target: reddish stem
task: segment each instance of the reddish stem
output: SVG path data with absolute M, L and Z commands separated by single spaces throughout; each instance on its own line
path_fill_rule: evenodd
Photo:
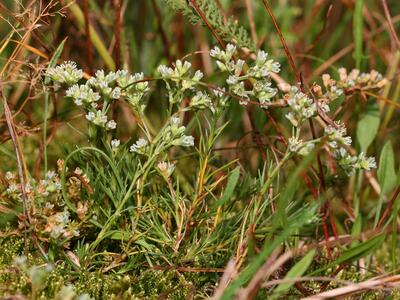
M 154 13 L 156 17 L 158 28 L 159 33 L 162 41 L 165 54 L 168 59 L 168 60 L 171 64 L 173 61 L 173 59 L 170 52 L 170 45 L 166 34 L 163 28 L 162 23 L 162 17 L 159 9 L 157 5 L 155 0 L 152 0 L 152 4 L 154 12 Z
M 266 8 L 273 22 L 278 34 L 285 51 L 286 54 L 289 60 L 289 62 L 295 74 L 296 78 L 299 83 L 301 82 L 301 77 L 299 72 L 298 71 L 291 54 L 288 48 L 282 33 L 278 25 L 270 7 L 266 0 L 262 0 L 264 5 Z
M 115 55 L 115 60 L 116 68 L 117 70 L 121 68 L 121 1 L 119 0 L 114 0 L 115 12 L 115 21 L 114 26 L 115 44 L 114 49 Z

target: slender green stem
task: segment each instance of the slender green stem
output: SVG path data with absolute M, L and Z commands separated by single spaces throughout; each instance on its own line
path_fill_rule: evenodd
M 48 166 L 47 151 L 47 123 L 48 117 L 49 97 L 49 93 L 47 92 L 45 93 L 44 102 L 45 100 L 44 107 L 44 113 L 43 132 L 43 152 L 44 168 L 44 172 L 47 173 Z

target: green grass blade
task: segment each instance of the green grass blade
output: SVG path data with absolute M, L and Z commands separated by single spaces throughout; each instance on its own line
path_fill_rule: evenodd
M 224 205 L 232 196 L 234 192 L 236 186 L 238 182 L 240 174 L 240 167 L 236 167 L 229 176 L 227 185 L 221 198 L 215 203 L 214 207 L 216 207 Z
M 285 275 L 284 280 L 295 279 L 301 277 L 307 270 L 311 264 L 315 255 L 316 251 L 316 250 L 313 249 L 306 255 L 288 271 L 289 272 Z M 294 282 L 290 283 L 283 283 L 278 286 L 275 290 L 274 292 L 275 296 L 278 296 L 289 289 L 294 285 Z
M 45 100 L 44 107 L 44 112 L 43 133 L 43 149 L 44 169 L 45 174 L 47 171 L 48 166 L 47 151 L 47 124 L 49 105 L 49 100 L 50 96 L 48 91 L 45 91 L 45 97 L 44 95 Z M 49 67 L 54 67 L 57 63 L 57 62 L 61 55 L 66 41 L 66 37 L 60 44 L 55 51 L 49 63 Z M 49 77 L 45 77 L 44 81 L 45 85 L 47 85 L 51 82 Z
M 354 13 L 353 18 L 353 35 L 355 47 L 354 50 L 354 57 L 356 61 L 356 68 L 359 69 L 361 68 L 361 62 L 363 53 L 363 35 L 362 37 L 363 29 L 363 17 L 362 13 L 363 7 L 363 0 L 356 0 L 355 3 Z
M 334 261 L 321 268 L 316 270 L 308 275 L 314 275 L 324 271 L 328 269 L 339 265 L 346 262 L 351 262 L 357 259 L 365 256 L 372 252 L 380 246 L 381 246 L 385 239 L 387 235 L 381 234 L 367 241 L 354 246 L 344 251 L 340 257 Z

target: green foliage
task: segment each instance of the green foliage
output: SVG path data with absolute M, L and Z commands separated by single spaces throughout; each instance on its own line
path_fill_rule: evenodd
M 361 67 L 361 63 L 363 56 L 363 22 L 364 24 L 363 17 L 363 6 L 364 0 L 356 0 L 355 3 L 354 13 L 353 20 L 353 35 L 355 47 L 354 48 L 354 57 L 356 61 L 356 68 L 360 69 Z
M 379 167 L 377 172 L 382 194 L 386 194 L 392 190 L 398 182 L 395 167 L 394 155 L 394 151 L 392 145 L 389 140 L 382 149 L 379 161 Z
M 210 24 L 223 39 L 229 42 L 232 42 L 240 47 L 244 47 L 254 51 L 256 48 L 249 36 L 247 30 L 240 25 L 233 17 L 224 18 L 215 0 L 197 0 L 196 2 Z M 173 9 L 177 11 L 181 11 L 188 19 L 193 24 L 203 21 L 196 10 L 188 0 L 163 0 Z
M 288 271 L 283 279 L 284 280 L 294 280 L 297 278 L 301 277 L 307 270 L 310 266 L 313 261 L 316 252 L 315 250 L 311 250 L 298 262 Z M 273 292 L 276 296 L 275 297 L 279 296 L 281 294 L 285 291 L 289 289 L 295 283 L 283 283 L 278 286 Z
M 369 147 L 375 138 L 378 132 L 380 122 L 380 118 L 378 106 L 375 101 L 370 103 L 367 107 L 365 111 L 362 115 L 357 125 L 357 139 L 360 146 L 362 152 L 366 153 Z

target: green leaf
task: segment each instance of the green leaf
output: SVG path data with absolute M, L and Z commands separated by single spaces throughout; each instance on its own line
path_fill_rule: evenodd
M 47 121 L 48 117 L 49 107 L 50 96 L 48 91 L 46 91 L 45 93 L 44 102 L 45 100 L 44 111 L 43 132 L 43 148 L 44 172 L 47 172 Z M 51 59 L 50 60 L 48 68 L 49 67 L 54 67 L 57 63 L 57 62 L 61 55 L 67 38 L 65 38 L 60 44 L 55 51 Z M 48 85 L 50 82 L 50 77 L 45 77 L 44 82 L 45 85 Z
M 214 205 L 214 207 L 222 206 L 225 203 L 231 198 L 234 192 L 236 186 L 238 182 L 240 174 L 240 167 L 236 167 L 229 176 L 227 185 L 222 196 Z
M 353 55 L 356 61 L 356 69 L 360 69 L 361 65 L 363 46 L 363 35 L 362 37 L 363 31 L 363 17 L 362 13 L 363 7 L 363 0 L 355 0 L 355 4 L 353 20 L 353 34 L 354 42 L 355 46 Z
M 114 240 L 118 240 L 127 242 L 132 237 L 132 233 L 125 231 L 120 230 L 110 231 L 110 238 Z
M 50 60 L 48 67 L 54 67 L 57 63 L 57 62 L 61 55 L 64 48 L 65 43 L 67 39 L 66 37 L 59 45 L 53 54 L 52 58 Z M 44 82 L 46 85 L 49 84 L 51 79 L 49 77 L 45 77 Z
M 337 266 L 345 262 L 351 262 L 356 260 L 367 255 L 372 252 L 377 248 L 380 247 L 385 239 L 386 235 L 382 234 L 375 237 L 371 239 L 356 245 L 344 251 L 340 257 L 334 261 L 319 269 L 309 274 L 310 275 L 314 275 L 333 267 Z
M 360 236 L 362 229 L 362 215 L 360 212 L 357 216 L 355 221 L 352 227 L 352 229 L 351 233 L 352 237 L 358 238 Z M 358 240 L 354 240 L 351 245 L 354 246 L 358 244 L 359 244 L 359 242 Z
M 360 146 L 362 152 L 366 153 L 369 147 L 375 138 L 378 132 L 380 121 L 379 109 L 376 102 L 368 105 L 364 113 L 359 121 L 357 125 L 357 139 Z
M 284 280 L 293 279 L 299 278 L 300 277 L 304 274 L 311 264 L 313 260 L 314 256 L 316 252 L 315 249 L 313 249 L 289 270 L 287 274 L 285 275 Z M 294 282 L 290 283 L 284 283 L 280 284 L 275 290 L 274 293 L 279 294 L 287 290 L 291 287 L 293 286 Z
M 392 190 L 395 186 L 397 182 L 397 176 L 395 168 L 394 152 L 390 140 L 384 146 L 382 150 L 380 155 L 378 172 L 377 171 L 378 178 L 381 188 L 381 193 L 386 194 Z

